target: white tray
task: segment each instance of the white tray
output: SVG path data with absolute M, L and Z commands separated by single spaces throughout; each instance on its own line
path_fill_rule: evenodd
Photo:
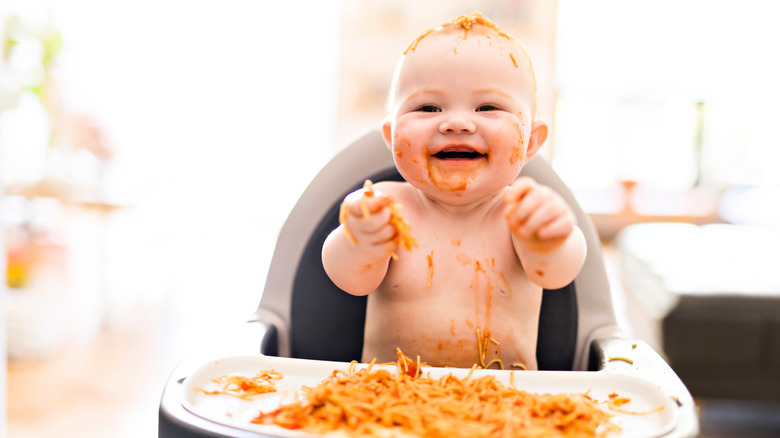
M 307 360 L 266 356 L 243 356 L 226 358 L 207 363 L 185 380 L 182 405 L 194 414 L 214 422 L 242 429 L 279 437 L 307 437 L 311 434 L 270 425 L 257 425 L 250 422 L 262 411 L 273 410 L 282 403 L 296 400 L 296 391 L 303 385 L 314 386 L 332 374 L 333 369 L 348 370 L 350 363 Z M 609 436 L 654 438 L 663 436 L 674 429 L 678 414 L 678 407 L 675 401 L 650 382 L 636 377 L 622 374 L 602 372 L 554 371 L 515 371 L 510 378 L 510 371 L 488 370 L 475 370 L 474 378 L 489 373 L 508 386 L 512 378 L 515 388 L 534 393 L 583 393 L 589 390 L 589 396 L 598 401 L 607 401 L 609 394 L 616 393 L 622 397 L 629 397 L 631 402 L 623 405 L 623 409 L 635 412 L 648 412 L 664 405 L 664 410 L 646 415 L 633 415 L 606 410 L 614 415 L 612 422 L 621 428 L 623 432 Z M 207 395 L 195 389 L 210 390 L 217 388 L 212 380 L 221 376 L 235 374 L 251 377 L 261 370 L 272 370 L 280 371 L 285 377 L 276 384 L 277 392 L 264 394 L 250 401 L 227 395 Z M 468 373 L 469 369 L 422 367 L 423 373 L 435 378 L 450 374 L 461 378 Z M 368 364 L 358 364 L 362 368 Z

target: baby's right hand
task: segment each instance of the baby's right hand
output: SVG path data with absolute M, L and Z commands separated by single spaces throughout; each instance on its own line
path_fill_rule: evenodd
M 397 231 L 391 222 L 391 198 L 372 189 L 368 190 L 364 188 L 356 191 L 348 195 L 341 206 L 340 222 L 346 237 L 369 259 L 389 257 L 397 251 L 398 243 L 396 237 Z

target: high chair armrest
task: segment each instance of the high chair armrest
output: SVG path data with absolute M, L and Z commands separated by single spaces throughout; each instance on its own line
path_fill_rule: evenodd
M 699 435 L 699 421 L 693 398 L 684 384 L 660 354 L 651 347 L 644 341 L 633 339 L 597 339 L 592 342 L 589 360 L 589 371 L 622 373 L 638 377 L 656 384 L 660 389 L 676 402 L 679 409 L 677 427 L 665 437 L 694 437 Z

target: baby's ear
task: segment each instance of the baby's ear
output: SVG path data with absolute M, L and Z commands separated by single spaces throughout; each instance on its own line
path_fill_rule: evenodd
M 545 122 L 538 120 L 533 122 L 531 132 L 526 151 L 526 156 L 525 160 L 526 162 L 535 156 L 548 137 L 548 126 Z
M 387 146 L 392 150 L 392 135 L 391 122 L 388 120 L 383 123 L 382 127 L 382 131 L 383 137 Z

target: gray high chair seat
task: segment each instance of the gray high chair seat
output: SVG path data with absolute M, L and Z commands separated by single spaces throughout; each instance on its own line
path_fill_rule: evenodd
M 249 354 L 340 361 L 361 360 L 366 305 L 366 297 L 356 297 L 339 290 L 326 275 L 321 263 L 321 248 L 326 236 L 338 225 L 339 206 L 345 196 L 360 187 L 366 179 L 403 181 L 377 128 L 368 132 L 351 143 L 321 170 L 301 196 L 280 232 L 259 306 L 249 319 L 219 341 L 191 354 L 172 372 L 163 393 L 159 413 L 159 437 L 258 437 L 257 433 L 240 430 L 208 421 L 185 410 L 182 404 L 182 381 L 204 363 L 225 357 Z M 571 206 L 586 237 L 588 254 L 582 271 L 572 283 L 562 289 L 544 292 L 540 317 L 537 357 L 540 370 L 584 370 L 633 374 L 652 381 L 679 403 L 679 422 L 670 436 L 694 436 L 698 434 L 698 422 L 693 401 L 688 390 L 664 360 L 646 342 L 626 338 L 616 322 L 610 289 L 597 232 L 568 189 L 543 158 L 537 156 L 524 166 L 522 173 L 559 192 Z M 629 358 L 634 363 L 610 358 Z

